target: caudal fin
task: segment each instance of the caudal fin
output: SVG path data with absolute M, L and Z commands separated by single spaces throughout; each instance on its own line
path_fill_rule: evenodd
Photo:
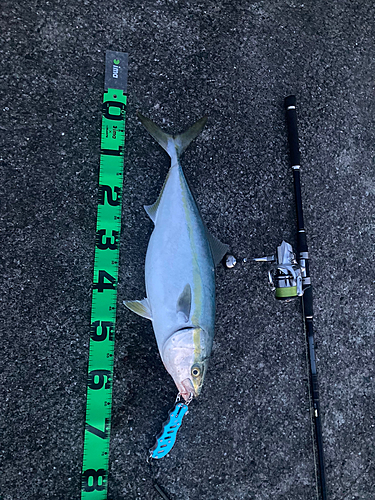
M 180 157 L 190 143 L 196 138 L 203 129 L 207 120 L 207 116 L 204 116 L 185 132 L 176 136 L 169 135 L 148 118 L 143 116 L 138 112 L 138 117 L 146 129 L 150 134 L 170 156 L 173 156 L 175 150 Z

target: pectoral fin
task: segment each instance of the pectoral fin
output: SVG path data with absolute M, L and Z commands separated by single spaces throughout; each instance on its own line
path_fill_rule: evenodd
M 135 313 L 147 319 L 152 320 L 152 314 L 149 302 L 147 298 L 146 298 L 142 300 L 130 301 L 123 301 L 124 305 L 129 309 Z
M 187 284 L 178 299 L 177 304 L 177 313 L 182 313 L 186 322 L 190 321 L 189 320 L 191 309 L 192 293 L 190 284 Z
M 207 237 L 210 245 L 214 263 L 215 265 L 219 264 L 225 255 L 229 250 L 229 246 L 228 245 L 223 243 L 216 238 L 207 231 Z

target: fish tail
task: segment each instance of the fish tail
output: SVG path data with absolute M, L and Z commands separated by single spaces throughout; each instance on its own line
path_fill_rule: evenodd
M 138 112 L 138 117 L 146 129 L 151 135 L 172 158 L 177 152 L 177 156 L 181 156 L 188 146 L 199 134 L 203 129 L 207 120 L 207 116 L 204 116 L 193 125 L 185 132 L 176 136 L 169 135 L 148 118 L 143 116 Z

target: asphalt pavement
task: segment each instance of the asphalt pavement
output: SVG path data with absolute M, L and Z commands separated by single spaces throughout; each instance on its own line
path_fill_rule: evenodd
M 1 235 L 0 500 L 80 499 L 99 159 L 105 51 L 111 49 L 129 53 L 125 160 L 108 500 L 161 499 L 152 484 L 155 479 L 171 500 L 313 500 L 317 497 L 305 344 L 300 302 L 277 303 L 267 285 L 267 265 L 251 263 L 251 257 L 272 254 L 283 239 L 295 244 L 295 220 L 292 173 L 289 166 L 284 97 L 296 94 L 301 154 L 302 191 L 313 284 L 317 360 L 329 500 L 373 500 L 375 487 L 374 456 L 374 314 L 375 163 L 374 158 L 374 3 L 357 0 L 330 1 L 150 1 L 3 1 L 0 22 L 1 100 L 0 227 Z M 207 113 L 207 126 L 182 157 L 182 165 L 210 231 L 230 246 L 239 263 L 234 269 L 216 268 L 217 312 L 214 346 L 202 394 L 192 405 L 171 454 L 149 467 L 146 456 L 174 401 L 177 391 L 159 356 L 151 323 L 125 309 L 122 300 L 144 298 L 144 259 L 153 224 L 142 207 L 155 202 L 169 167 L 168 156 L 145 131 L 136 116 L 138 110 L 172 134 L 183 131 Z

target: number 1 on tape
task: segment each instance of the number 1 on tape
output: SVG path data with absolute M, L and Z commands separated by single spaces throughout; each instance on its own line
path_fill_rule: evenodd
M 109 452 L 112 394 L 113 365 L 119 255 L 119 238 L 121 227 L 121 199 L 124 167 L 123 154 L 125 139 L 125 121 L 128 59 L 127 54 L 121 52 L 107 51 L 103 103 L 99 181 L 99 196 L 97 217 L 90 338 L 86 412 L 81 492 L 81 500 L 103 500 L 107 499 Z

